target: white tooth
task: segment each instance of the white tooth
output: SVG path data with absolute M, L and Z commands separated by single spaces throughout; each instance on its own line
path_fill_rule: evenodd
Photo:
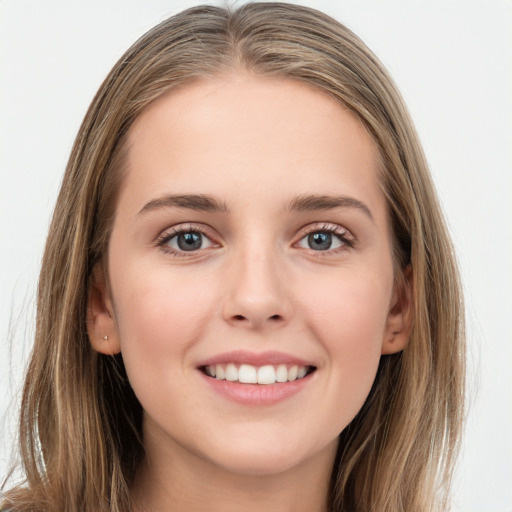
M 257 371 L 255 367 L 251 365 L 246 364 L 242 364 L 239 368 L 238 373 L 238 378 L 239 382 L 244 383 L 257 384 Z
M 279 382 L 284 382 L 288 381 L 288 373 L 286 365 L 282 364 L 277 367 L 276 376 L 276 381 Z
M 258 370 L 257 376 L 257 380 L 258 384 L 274 384 L 276 381 L 276 373 L 274 367 L 271 365 L 264 365 L 266 366 L 261 366 Z
M 298 371 L 298 367 L 297 365 L 293 365 L 288 371 L 288 381 L 293 381 L 297 379 Z
M 238 379 L 238 369 L 234 364 L 230 363 L 231 364 L 227 364 L 226 369 L 225 376 L 226 380 L 231 381 L 237 381 Z
M 307 371 L 307 367 L 301 366 L 300 368 L 299 366 L 297 378 L 300 379 L 304 377 L 306 375 Z
M 216 366 L 214 365 L 211 365 L 207 366 L 207 372 L 211 377 L 215 377 L 216 375 Z
M 218 363 L 215 367 L 215 371 L 216 379 L 219 380 L 225 380 L 225 370 L 223 366 L 219 364 Z

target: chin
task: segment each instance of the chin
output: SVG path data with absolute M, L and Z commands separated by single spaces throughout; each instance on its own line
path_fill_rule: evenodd
M 306 461 L 310 461 L 321 454 L 334 456 L 337 444 L 337 439 L 323 447 L 313 446 L 308 446 L 297 439 L 293 440 L 288 436 L 285 440 L 282 435 L 275 438 L 261 437 L 251 436 L 250 441 L 245 443 L 230 443 L 229 447 L 223 446 L 218 447 L 217 453 L 211 454 L 216 465 L 234 474 L 244 475 L 267 476 L 281 474 L 303 465 Z
M 240 475 L 265 476 L 270 476 L 284 473 L 291 470 L 302 462 L 302 458 L 294 454 L 283 453 L 282 451 L 278 453 L 267 450 L 259 450 L 259 453 L 247 453 L 239 454 L 227 460 L 218 461 L 218 464 L 231 473 Z

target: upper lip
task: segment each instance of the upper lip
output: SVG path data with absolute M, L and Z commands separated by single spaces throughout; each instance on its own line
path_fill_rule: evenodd
M 286 353 L 275 351 L 268 351 L 257 353 L 244 350 L 237 350 L 216 355 L 204 360 L 196 366 L 201 367 L 219 364 L 226 364 L 231 363 L 239 365 L 244 364 L 248 364 L 253 366 L 276 365 L 282 364 L 304 366 L 313 366 L 310 362 L 292 355 Z

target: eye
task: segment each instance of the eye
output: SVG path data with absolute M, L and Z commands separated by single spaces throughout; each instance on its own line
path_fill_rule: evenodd
M 176 248 L 185 251 L 192 251 L 200 249 L 211 244 L 207 238 L 201 233 L 195 232 L 183 232 L 185 233 L 180 233 L 171 238 L 168 242 L 168 245 L 176 249 Z
M 176 255 L 181 255 L 186 252 L 192 252 L 210 248 L 214 246 L 214 244 L 210 238 L 204 233 L 196 228 L 182 228 L 178 227 L 173 229 L 169 232 L 166 232 L 158 243 L 164 251 Z
M 335 251 L 347 247 L 353 247 L 353 240 L 349 232 L 339 226 L 332 226 L 328 225 L 316 230 L 312 230 L 297 243 L 298 247 L 312 250 L 317 252 L 322 251 Z
M 324 251 L 341 247 L 343 243 L 339 238 L 328 232 L 315 232 L 309 234 L 300 241 L 298 245 L 299 247 L 308 248 L 317 251 Z

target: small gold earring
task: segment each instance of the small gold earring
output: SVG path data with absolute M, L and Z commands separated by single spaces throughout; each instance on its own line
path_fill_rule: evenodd
M 106 335 L 104 335 L 103 338 L 104 340 L 108 340 L 108 336 Z

